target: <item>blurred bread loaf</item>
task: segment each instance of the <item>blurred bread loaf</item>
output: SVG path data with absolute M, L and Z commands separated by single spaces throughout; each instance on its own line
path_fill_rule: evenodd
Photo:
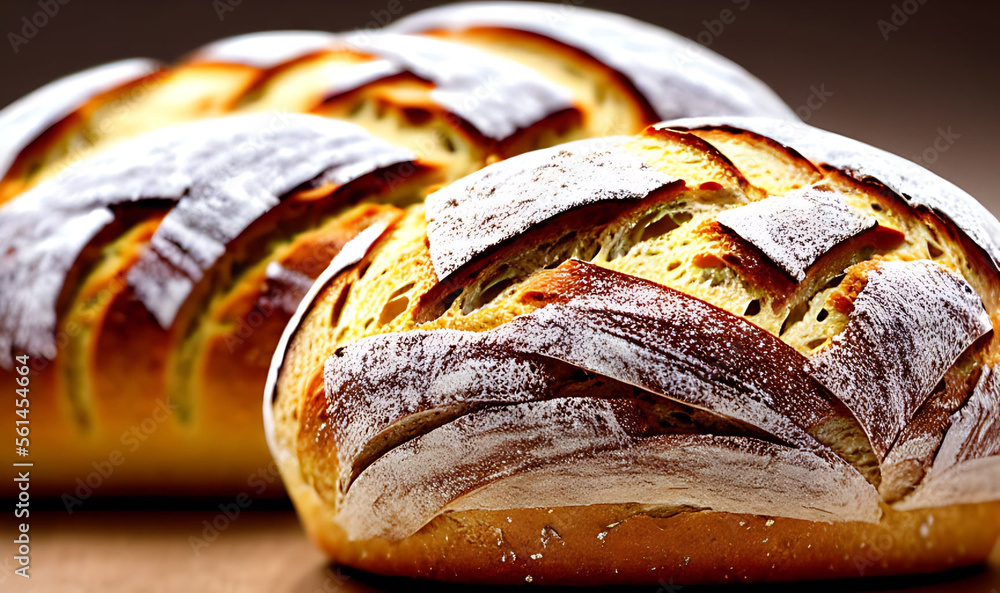
M 0 112 L 0 372 L 0 387 L 15 390 L 14 356 L 30 355 L 31 460 L 37 462 L 32 487 L 37 494 L 190 494 L 239 491 L 271 464 L 260 427 L 259 397 L 279 335 L 303 294 L 344 244 L 374 223 L 398 223 L 407 206 L 420 203 L 428 192 L 491 163 L 525 151 L 592 136 L 637 132 L 665 114 L 654 106 L 675 102 L 671 117 L 715 111 L 791 117 L 787 108 L 759 81 L 727 61 L 669 33 L 628 19 L 606 21 L 622 44 L 641 29 L 643 40 L 659 40 L 691 66 L 652 86 L 633 83 L 614 69 L 645 68 L 654 56 L 632 53 L 604 68 L 599 57 L 570 52 L 555 39 L 547 49 L 535 34 L 518 55 L 508 55 L 462 39 L 375 32 L 338 34 L 316 31 L 264 32 L 223 40 L 196 50 L 170 67 L 151 60 L 129 60 L 95 68 L 44 87 Z M 532 18 L 552 12 L 587 23 L 606 14 L 526 4 L 517 8 Z M 113 459 L 114 475 L 94 474 Z M 579 69 L 571 76 L 553 76 L 561 68 Z M 703 85 L 707 72 L 715 85 Z

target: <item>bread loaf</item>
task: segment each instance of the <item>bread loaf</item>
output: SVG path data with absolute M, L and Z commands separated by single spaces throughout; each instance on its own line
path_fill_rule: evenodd
M 227 39 L 196 50 L 171 67 L 151 60 L 129 60 L 96 68 L 46 86 L 0 112 L 0 387 L 8 394 L 17 390 L 16 356 L 30 356 L 32 492 L 60 495 L 74 507 L 92 495 L 151 493 L 156 495 L 240 492 L 264 482 L 280 492 L 260 426 L 259 397 L 281 331 L 313 280 L 348 241 L 375 223 L 398 225 L 406 207 L 421 202 L 427 193 L 490 163 L 533 149 L 593 136 L 635 133 L 664 116 L 663 105 L 674 104 L 669 116 L 724 112 L 792 117 L 789 110 L 762 83 L 729 62 L 667 32 L 625 18 L 608 21 L 603 33 L 609 45 L 640 37 L 681 59 L 689 67 L 642 85 L 628 73 L 647 70 L 654 56 L 631 52 L 604 66 L 602 56 L 572 49 L 554 31 L 509 44 L 510 54 L 471 41 L 385 32 L 341 34 L 313 31 L 265 32 Z M 552 13 L 586 23 L 608 15 L 591 11 L 524 4 L 516 8 L 532 18 Z
M 866 576 L 935 571 L 984 561 L 1000 534 L 1000 433 L 997 427 L 998 223 L 973 197 L 916 165 L 866 145 L 801 124 L 762 118 L 712 116 L 663 122 L 639 134 L 578 141 L 509 158 L 440 189 L 397 219 L 382 221 L 348 243 L 300 305 L 275 353 L 263 404 L 269 444 L 307 531 L 333 561 L 380 573 L 479 583 L 589 584 L 704 583 Z
M 604 136 L 622 128 L 621 122 L 642 120 L 651 113 L 657 120 L 713 114 L 758 115 L 795 120 L 791 110 L 760 81 L 748 77 L 741 67 L 714 54 L 704 46 L 679 35 L 629 17 L 580 7 L 569 3 L 558 5 L 516 2 L 467 2 L 424 10 L 393 23 L 388 29 L 397 33 L 429 35 L 474 46 L 527 65 L 572 89 L 599 122 Z M 641 110 L 636 107 L 635 95 L 640 97 Z

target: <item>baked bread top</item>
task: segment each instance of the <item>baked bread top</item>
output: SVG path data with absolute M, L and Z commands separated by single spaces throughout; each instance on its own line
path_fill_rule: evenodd
M 0 112 L 5 137 L 0 142 L 0 379 L 13 383 L 12 354 L 31 353 L 35 410 L 42 418 L 33 453 L 48 469 L 33 486 L 57 495 L 78 476 L 92 472 L 91 461 L 119 448 L 121 435 L 168 401 L 173 407 L 155 442 L 147 442 L 100 492 L 104 494 L 229 492 L 242 487 L 247 475 L 270 463 L 255 406 L 244 405 L 260 393 L 281 331 L 312 282 L 347 241 L 374 223 L 396 223 L 407 206 L 421 202 L 428 193 L 488 164 L 531 150 L 591 136 L 636 133 L 659 118 L 649 106 L 660 99 L 646 93 L 672 93 L 686 104 L 694 87 L 683 80 L 642 90 L 600 60 L 539 36 L 524 39 L 524 51 L 507 55 L 455 39 L 384 32 L 273 31 L 225 39 L 196 50 L 170 66 L 151 60 L 128 60 L 99 67 L 52 84 Z M 720 84 L 745 86 L 762 97 L 757 113 L 771 113 L 773 95 L 749 74 L 730 67 Z M 722 58 L 702 52 L 688 76 L 702 78 Z M 624 39 L 640 25 L 622 20 L 615 34 Z
M 6 287 L 0 296 L 0 363 L 9 369 L 16 351 L 54 359 L 57 302 L 74 267 L 87 267 L 81 256 L 104 230 L 133 218 L 157 220 L 157 226 L 140 258 L 126 269 L 131 289 L 162 326 L 169 327 L 194 287 L 249 227 L 284 200 L 318 188 L 331 192 L 378 170 L 417 160 L 411 151 L 396 147 L 349 123 L 305 115 L 250 114 L 168 127 L 103 152 L 51 181 L 26 192 L 5 206 L 0 216 L 0 249 L 7 255 L 0 260 L 0 281 Z M 273 150 L 259 142 L 264 138 L 295 149 Z
M 878 522 L 885 506 L 906 509 L 997 500 L 1000 441 L 995 426 L 998 274 L 991 230 L 997 223 L 971 197 L 925 170 L 870 147 L 808 126 L 761 119 L 715 117 L 664 122 L 636 136 L 579 141 L 510 158 L 442 188 L 399 218 L 365 231 L 323 275 L 290 323 L 272 365 L 263 409 L 272 451 L 327 506 L 350 540 L 405 539 L 442 514 L 471 509 L 556 508 L 584 505 L 636 505 L 636 512 L 677 513 L 710 510 L 824 521 Z
M 427 34 L 478 46 L 503 56 L 526 63 L 558 80 L 558 70 L 567 81 L 574 76 L 585 80 L 595 75 L 582 76 L 580 71 L 604 70 L 607 77 L 604 85 L 591 89 L 596 95 L 619 92 L 622 87 L 636 89 L 657 119 L 719 114 L 758 115 L 784 119 L 797 119 L 788 106 L 760 81 L 747 79 L 746 71 L 734 63 L 718 56 L 699 43 L 656 26 L 626 16 L 586 8 L 569 3 L 559 5 L 515 2 L 469 2 L 431 8 L 401 19 L 387 28 L 394 32 Z
M 403 35 L 375 30 L 341 34 L 318 31 L 276 31 L 250 34 L 222 40 L 194 51 L 172 67 L 150 60 L 127 60 L 106 65 L 54 82 L 0 112 L 0 122 L 11 124 L 0 148 L 0 204 L 87 155 L 164 126 L 236 112 L 270 110 L 311 113 L 350 120 L 399 145 L 415 151 L 423 160 L 446 163 L 458 178 L 495 159 L 577 138 L 636 132 L 662 118 L 718 113 L 750 114 L 795 118 L 771 90 L 738 66 L 688 40 L 640 22 L 602 12 L 529 3 L 501 8 L 508 17 L 522 22 L 571 16 L 573 27 L 599 27 L 593 34 L 566 38 L 568 27 L 557 27 L 506 40 L 501 49 L 476 38 Z M 572 43 L 585 43 L 631 48 L 626 51 L 591 54 Z M 483 3 L 484 17 L 496 14 L 498 6 Z

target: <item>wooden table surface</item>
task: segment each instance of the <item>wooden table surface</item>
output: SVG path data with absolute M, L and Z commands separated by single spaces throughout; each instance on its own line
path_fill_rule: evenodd
M 70 515 L 63 512 L 31 513 L 31 580 L 13 575 L 12 519 L 4 521 L 0 563 L 0 591 L 109 592 L 113 591 L 206 593 L 267 592 L 298 592 L 307 593 L 391 591 L 484 591 L 482 587 L 447 586 L 402 579 L 387 578 L 331 567 L 305 537 L 292 511 L 257 511 L 248 509 L 222 529 L 211 543 L 205 538 L 205 522 L 218 517 L 218 511 L 80 512 Z M 951 574 L 890 579 L 740 587 L 728 590 L 776 593 L 807 590 L 811 593 L 826 591 L 894 591 L 1000 593 L 1000 568 L 963 570 Z M 679 591 L 690 593 L 713 590 L 699 587 L 663 587 L 654 585 L 628 589 L 656 593 Z

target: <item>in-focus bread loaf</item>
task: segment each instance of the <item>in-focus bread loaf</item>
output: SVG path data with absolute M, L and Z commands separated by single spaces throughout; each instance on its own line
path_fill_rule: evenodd
M 337 562 L 381 573 L 481 583 L 692 583 L 820 578 L 935 571 L 984 561 L 1000 534 L 1000 433 L 996 428 L 998 340 L 993 329 L 1000 315 L 998 223 L 978 202 L 950 183 L 898 157 L 807 125 L 764 118 L 709 117 L 666 121 L 636 135 L 583 140 L 512 157 L 445 186 L 395 220 L 382 222 L 348 243 L 300 305 L 275 355 L 263 404 L 269 444 L 311 538 Z
M 608 64 L 541 32 L 524 41 L 526 50 L 510 57 L 465 39 L 383 32 L 276 31 L 225 39 L 194 51 L 172 67 L 149 60 L 128 60 L 96 68 L 46 86 L 0 112 L 0 386 L 14 392 L 14 356 L 31 355 L 32 491 L 82 499 L 95 494 L 240 492 L 262 471 L 278 489 L 260 426 L 258 398 L 283 328 L 310 285 L 348 241 L 376 223 L 398 225 L 406 207 L 420 203 L 427 193 L 490 163 L 530 150 L 593 136 L 635 133 L 664 115 L 652 106 L 675 102 L 674 115 L 698 115 L 710 111 L 791 117 L 790 112 L 762 83 L 729 62 L 665 31 L 625 19 L 607 21 L 602 30 L 610 45 L 640 37 L 690 66 L 651 86 L 631 81 L 628 72 L 648 69 L 649 56 L 637 51 L 617 56 Z M 528 3 L 513 10 L 590 22 L 601 12 Z M 553 75 L 564 67 L 576 70 L 572 77 Z

